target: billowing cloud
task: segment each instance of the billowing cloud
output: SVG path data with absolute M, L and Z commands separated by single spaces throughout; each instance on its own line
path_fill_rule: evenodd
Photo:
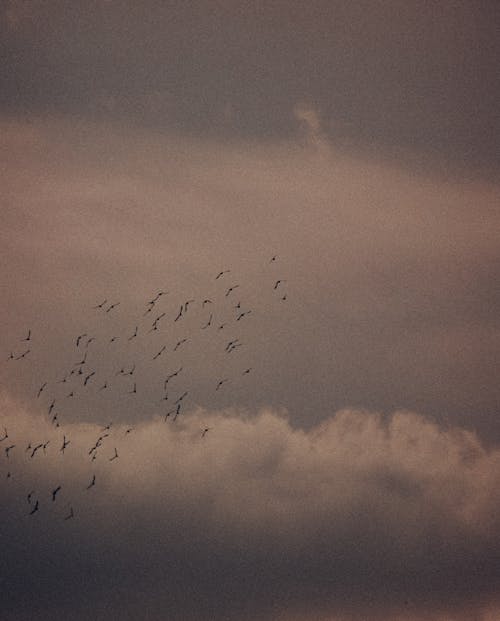
M 500 451 L 486 449 L 475 435 L 457 428 L 445 430 L 412 412 L 396 412 L 387 417 L 368 411 L 342 410 L 308 431 L 292 427 L 284 413 L 192 410 L 176 421 L 146 420 L 137 423 L 129 433 L 124 425 L 111 426 L 92 461 L 87 451 L 104 432 L 101 426 L 81 423 L 55 430 L 50 421 L 3 396 L 1 420 L 14 447 L 8 460 L 2 455 L 2 527 L 3 599 L 4 619 L 23 619 L 23 609 L 36 605 L 40 620 L 63 614 L 67 619 L 84 619 L 91 604 L 94 618 L 150 619 L 167 610 L 170 619 L 286 619 L 470 619 L 495 605 L 498 584 Z M 24 445 L 51 442 L 31 458 Z M 60 450 L 64 434 L 70 442 L 63 455 Z M 53 503 L 50 492 L 60 484 L 61 489 Z M 37 499 L 40 510 L 28 515 Z M 74 518 L 64 521 L 73 507 Z

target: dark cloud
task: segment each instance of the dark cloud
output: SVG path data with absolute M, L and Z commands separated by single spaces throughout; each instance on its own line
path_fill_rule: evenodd
M 66 425 L 65 432 L 72 441 L 63 459 L 57 449 L 60 434 L 46 421 L 3 396 L 2 417 L 19 449 L 9 461 L 13 479 L 1 482 L 3 619 L 29 619 L 35 607 L 40 620 L 62 615 L 67 619 L 96 618 L 151 619 L 167 611 L 170 619 L 282 618 L 321 619 L 468 619 L 496 606 L 498 577 L 498 529 L 500 453 L 485 449 L 474 435 L 456 428 L 445 431 L 416 414 L 396 412 L 385 421 L 379 414 L 350 410 L 339 412 L 308 432 L 291 427 L 287 419 L 269 410 L 250 416 L 234 411 L 219 412 L 193 411 L 171 426 L 158 419 L 139 423 L 128 436 L 123 426 L 114 426 L 95 463 L 87 462 L 86 451 L 102 428 L 87 424 Z M 54 446 L 31 461 L 20 446 L 34 435 L 52 440 Z M 32 488 L 40 502 L 40 512 L 30 517 L 26 494 Z M 49 491 L 59 484 L 63 486 L 57 501 L 52 504 Z M 69 505 L 74 508 L 75 519 L 64 521 Z M 117 445 L 120 461 L 107 461 Z M 96 488 L 84 489 L 95 472 Z M 207 424 L 212 430 L 202 439 L 201 431 Z
M 327 1 L 255 3 L 102 2 L 78 3 L 10 0 L 3 8 L 1 90 L 2 109 L 69 112 L 99 117 L 125 118 L 162 127 L 181 127 L 192 132 L 277 136 L 294 132 L 294 105 L 308 100 L 320 109 L 326 122 L 325 129 L 340 144 L 356 143 L 439 153 L 469 167 L 486 166 L 497 170 L 499 125 L 497 116 L 500 13 L 497 2 L 401 3 L 392 1 L 351 3 Z

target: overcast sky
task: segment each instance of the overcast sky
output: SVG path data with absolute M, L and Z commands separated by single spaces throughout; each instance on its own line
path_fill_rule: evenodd
M 26 0 L 0 5 L 0 138 L 1 142 L 0 313 L 0 577 L 3 617 L 8 621 L 64 619 L 211 621 L 492 621 L 499 617 L 500 349 L 500 217 L 498 79 L 500 11 L 496 2 L 269 2 L 42 2 Z

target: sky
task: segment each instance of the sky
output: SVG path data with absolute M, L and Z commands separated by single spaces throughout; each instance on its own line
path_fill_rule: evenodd
M 16 1 L 0 3 L 0 287 L 0 577 L 3 619 L 178 621 L 492 621 L 500 617 L 500 435 L 499 412 L 500 307 L 499 114 L 500 10 L 496 2 L 236 2 Z

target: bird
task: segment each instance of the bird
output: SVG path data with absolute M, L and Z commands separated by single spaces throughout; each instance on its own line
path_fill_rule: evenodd
M 27 501 L 30 505 L 31 503 L 31 498 L 33 497 L 34 491 L 35 490 L 33 490 L 29 492 L 27 496 Z
M 135 329 L 134 333 L 127 339 L 130 341 L 134 338 L 137 337 L 138 331 L 138 326 L 136 326 Z
M 66 517 L 65 515 L 64 520 L 68 520 L 74 517 L 74 514 L 73 507 L 70 507 L 70 512 Z
M 81 340 L 81 339 L 88 335 L 86 334 L 88 333 L 84 333 L 78 336 L 77 337 L 76 341 L 76 345 L 78 348 Z
M 156 360 L 163 352 L 166 348 L 166 345 L 164 345 L 157 353 L 153 358 L 153 360 Z
M 13 445 L 7 446 L 5 449 L 6 457 L 9 458 L 9 454 L 12 449 L 16 446 L 14 443 Z
M 29 513 L 29 515 L 33 515 L 34 513 L 38 511 L 39 507 L 39 502 L 37 499 L 36 502 L 34 506 Z
M 44 389 L 47 385 L 47 382 L 45 382 L 39 389 L 37 394 L 37 398 L 39 398 Z
M 70 441 L 68 440 L 66 440 L 66 436 L 64 434 L 63 439 L 63 443 L 60 449 L 60 453 L 61 452 L 64 454 L 66 447 L 69 445 Z
M 211 324 L 213 316 L 212 312 L 206 324 L 202 326 L 201 330 L 202 329 L 205 329 L 209 327 Z
M 134 374 L 136 367 L 135 363 L 134 362 L 131 368 L 129 372 L 128 370 L 128 375 L 132 376 Z
M 54 501 L 56 500 L 56 496 L 58 492 L 63 488 L 61 487 L 63 486 L 59 485 L 53 490 L 52 491 L 52 501 Z
M 50 405 L 48 410 L 48 414 L 50 415 L 55 406 L 55 401 L 56 401 L 54 398 Z
M 84 386 L 86 386 L 90 378 L 95 375 L 95 371 L 92 371 L 91 373 L 86 376 L 84 382 Z
M 27 350 L 15 358 L 15 360 L 19 360 L 24 358 L 29 354 L 31 350 L 29 349 Z
M 28 334 L 26 338 L 20 340 L 23 342 L 27 342 L 31 340 L 31 331 L 29 328 L 28 333 Z
M 244 317 L 247 315 L 251 314 L 251 312 L 253 311 L 250 310 L 240 313 L 238 317 L 237 316 L 237 321 L 239 321 Z
M 186 391 L 175 401 L 174 405 L 178 404 L 179 403 L 188 395 L 188 391 Z
M 251 372 L 252 368 L 247 368 L 243 373 L 243 375 L 248 374 Z
M 95 486 L 96 479 L 96 475 L 94 474 L 91 481 L 87 487 L 86 488 L 87 490 Z
M 115 342 L 118 338 L 117 336 L 113 336 L 110 340 L 109 343 L 111 343 Z
M 160 291 L 153 300 L 150 301 L 149 304 L 153 304 L 163 295 L 167 294 L 169 292 Z
M 183 310 L 184 306 L 182 304 L 177 315 L 174 320 L 174 322 L 178 321 L 181 317 L 183 313 Z
M 105 382 L 99 389 L 99 391 L 103 390 L 107 388 L 107 382 Z
M 219 381 L 216 388 L 216 391 L 218 391 L 223 384 L 229 380 L 226 378 L 224 379 Z
M 203 309 L 206 304 L 211 304 L 213 303 L 211 299 L 204 299 L 202 305 L 202 307 Z
M 36 446 L 32 448 L 32 452 L 31 453 L 30 458 L 33 458 L 36 453 L 39 449 L 43 447 L 43 443 L 41 443 Z
M 111 304 L 106 310 L 106 313 L 108 313 L 120 304 L 120 302 L 119 302 Z
M 230 272 L 229 268 L 228 270 L 224 270 L 218 273 L 218 274 L 215 279 L 216 280 L 217 280 L 225 274 Z
M 277 259 L 277 255 L 275 255 L 270 259 L 269 263 L 275 262 Z
M 85 365 L 87 356 L 87 351 L 86 351 L 82 360 L 74 363 L 73 367 L 80 366 Z
M 128 394 L 136 394 L 137 390 L 136 389 L 136 384 L 134 381 L 133 389 L 130 391 L 128 391 Z
M 103 302 L 93 307 L 93 309 L 102 309 L 107 302 L 107 300 L 106 298 Z
M 118 453 L 116 447 L 114 449 L 115 452 L 114 456 L 109 459 L 109 461 L 112 461 L 116 459 L 117 457 L 118 459 Z
M 208 428 L 203 429 L 201 436 L 203 439 L 207 433 L 212 429 L 210 428 L 206 427 Z
M 174 351 L 176 351 L 182 344 L 188 340 L 187 338 L 184 338 L 179 341 L 178 341 L 173 350 Z
M 95 338 L 93 337 L 89 337 L 87 340 L 85 347 L 88 348 L 88 346 L 89 346 L 91 342 L 95 341 Z
M 274 285 L 274 290 L 276 290 L 281 283 L 285 282 L 285 280 L 279 279 L 281 280 L 277 280 Z
M 239 287 L 240 285 L 236 284 L 238 285 L 234 285 L 228 288 L 225 294 L 225 297 L 228 297 L 232 291 Z
M 8 428 L 4 427 L 4 435 L 1 439 L 0 437 L 0 441 L 2 441 L 9 437 L 8 434 L 7 429 Z

